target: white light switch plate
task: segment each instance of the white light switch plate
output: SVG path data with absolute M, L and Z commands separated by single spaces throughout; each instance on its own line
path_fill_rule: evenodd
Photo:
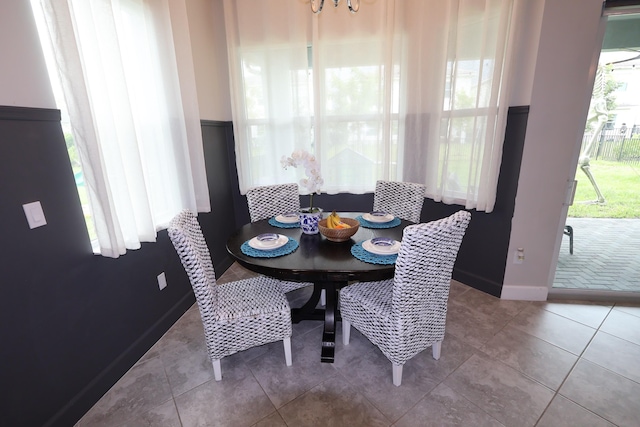
M 30 229 L 33 229 L 47 224 L 42 207 L 39 201 L 38 201 L 22 205 L 29 225 Z
M 166 277 L 164 272 L 163 272 L 157 276 L 158 283 L 159 287 L 160 290 L 164 289 L 167 285 Z

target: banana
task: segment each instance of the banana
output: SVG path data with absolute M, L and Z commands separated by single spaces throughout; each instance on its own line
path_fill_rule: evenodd
M 332 217 L 332 228 L 343 229 L 352 227 L 350 225 L 343 222 L 342 221 L 339 215 L 338 215 L 334 210 L 330 216 L 331 219 Z
M 351 227 L 350 225 L 345 223 L 341 221 L 336 224 L 336 228 L 343 229 L 349 228 Z
M 343 222 L 342 222 L 340 217 L 334 210 L 327 218 L 327 227 L 331 229 L 343 229 L 352 227 L 350 225 Z
M 327 217 L 327 227 L 331 229 L 335 228 L 335 223 L 333 213 Z M 334 212 L 335 214 L 335 211 Z

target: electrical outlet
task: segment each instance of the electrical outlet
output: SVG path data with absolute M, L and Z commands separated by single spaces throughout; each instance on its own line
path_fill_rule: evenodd
M 524 249 L 522 248 L 516 248 L 518 249 L 514 252 L 514 256 L 513 263 L 516 264 L 522 264 L 525 258 L 524 253 Z
M 157 276 L 157 279 L 160 291 L 161 290 L 163 290 L 167 285 L 166 277 L 164 272 L 163 272 Z

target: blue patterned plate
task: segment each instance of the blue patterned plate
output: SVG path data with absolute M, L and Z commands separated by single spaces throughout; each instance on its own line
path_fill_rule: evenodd
M 288 241 L 282 246 L 278 248 L 270 250 L 256 249 L 250 246 L 249 241 L 244 242 L 241 246 L 241 250 L 243 254 L 253 257 L 266 258 L 272 258 L 287 255 L 293 252 L 297 249 L 299 245 L 297 241 L 291 238 L 286 238 L 288 237 L 284 236 Z
M 392 255 L 398 253 L 400 246 L 400 242 L 388 238 L 382 237 L 378 237 L 373 239 L 364 241 L 362 244 L 363 249 L 369 252 L 379 255 Z
M 369 252 L 363 248 L 364 241 L 355 244 L 351 248 L 351 252 L 353 256 L 361 261 L 372 264 L 390 265 L 395 263 L 397 259 L 398 254 L 393 254 L 379 255 Z
M 374 211 L 372 212 L 363 214 L 362 217 L 367 221 L 375 223 L 384 223 L 392 221 L 395 217 L 392 215 L 385 212 L 378 211 Z
M 262 250 L 273 250 L 279 248 L 283 246 L 288 242 L 288 238 L 286 236 L 274 233 L 265 233 L 259 235 L 248 241 L 249 246 L 255 249 Z
M 287 224 L 291 223 L 295 223 L 299 222 L 299 216 L 297 213 L 293 212 L 290 212 L 275 216 L 275 220 L 281 223 Z

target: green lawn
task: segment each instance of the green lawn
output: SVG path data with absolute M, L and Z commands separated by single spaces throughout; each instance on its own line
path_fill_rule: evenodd
M 569 208 L 568 216 L 582 218 L 640 218 L 640 165 L 634 165 L 609 161 L 591 161 L 590 169 L 605 199 L 605 204 L 594 203 L 597 199 L 597 195 L 586 174 L 579 167 L 575 175 L 578 182 L 573 205 Z

